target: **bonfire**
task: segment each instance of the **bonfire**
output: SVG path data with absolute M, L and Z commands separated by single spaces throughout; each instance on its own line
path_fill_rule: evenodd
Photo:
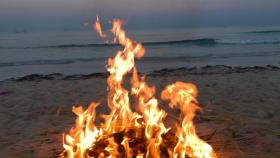
M 197 136 L 193 120 L 195 116 L 196 111 L 200 110 L 199 104 L 197 100 L 197 89 L 195 85 L 191 83 L 186 83 L 178 81 L 173 84 L 167 85 L 161 93 L 161 99 L 168 101 L 171 108 L 179 108 L 182 116 L 176 127 L 168 127 L 163 123 L 168 113 L 158 107 L 158 99 L 155 97 L 156 89 L 146 83 L 144 76 L 138 76 L 138 72 L 135 63 L 135 58 L 139 59 L 144 55 L 145 50 L 141 44 L 127 37 L 125 32 L 122 27 L 123 21 L 116 19 L 112 21 L 112 27 L 111 31 L 114 36 L 113 42 L 119 43 L 124 48 L 116 53 L 115 57 L 108 59 L 107 68 L 109 75 L 107 80 L 108 88 L 107 104 L 110 109 L 110 113 L 101 117 L 105 120 L 99 125 L 95 125 L 95 107 L 100 106 L 98 102 L 92 102 L 86 110 L 81 107 L 73 106 L 72 110 L 77 116 L 76 123 L 74 127 L 70 130 L 69 134 L 63 134 L 63 144 L 64 150 L 59 157 L 66 158 L 101 158 L 105 157 L 148 158 L 166 157 L 183 158 L 187 157 L 196 158 L 213 158 L 217 157 L 211 146 Z M 98 16 L 94 26 L 97 32 L 103 39 L 108 37 L 103 31 Z M 122 86 L 124 77 L 131 72 L 131 90 L 126 89 Z M 136 102 L 132 105 L 137 107 L 137 112 L 132 111 L 130 97 L 135 97 Z M 171 132 L 174 128 L 177 132 Z

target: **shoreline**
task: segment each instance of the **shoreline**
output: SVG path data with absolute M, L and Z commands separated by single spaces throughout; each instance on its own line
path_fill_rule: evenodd
M 155 76 L 164 75 L 164 74 L 168 75 L 169 73 L 178 72 L 178 71 L 186 74 L 197 75 L 218 74 L 219 74 L 242 73 L 254 71 L 266 71 L 264 70 L 273 71 L 280 71 L 280 67 L 274 65 L 258 66 L 247 66 L 245 67 L 241 66 L 233 67 L 235 66 L 219 65 L 205 65 L 207 66 L 197 67 L 182 67 L 174 68 L 168 69 L 170 68 L 164 68 L 159 70 L 155 70 L 147 73 L 138 72 L 141 74 L 146 74 L 146 76 Z M 109 73 L 100 73 L 80 74 L 66 75 L 62 73 L 52 73 L 50 74 L 34 74 L 26 75 L 22 77 L 11 78 L 1 81 L 0 82 L 11 81 L 18 81 L 16 82 L 25 81 L 29 81 L 48 80 L 79 80 L 83 79 L 100 78 L 107 78 L 108 74 Z

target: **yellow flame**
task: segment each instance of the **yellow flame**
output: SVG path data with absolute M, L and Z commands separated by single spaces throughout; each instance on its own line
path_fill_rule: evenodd
M 139 81 L 136 68 L 135 68 L 133 72 L 132 81 L 131 79 L 132 87 L 132 94 L 136 95 L 138 107 L 144 117 L 145 125 L 145 135 L 147 139 L 147 150 L 146 157 L 159 157 L 160 155 L 160 151 L 159 147 L 162 141 L 162 139 L 161 135 L 167 132 L 170 129 L 166 129 L 166 128 L 163 123 L 163 119 L 166 115 L 166 112 L 158 108 L 158 101 L 154 96 L 155 92 L 155 88 L 154 87 L 150 87 L 144 82 L 144 78 L 142 78 L 142 81 Z
M 197 99 L 196 101 L 197 93 L 197 89 L 195 85 L 189 83 L 177 82 L 174 84 L 168 85 L 165 89 L 161 94 L 162 99 L 169 99 L 171 108 L 178 105 L 184 117 L 182 122 L 176 133 L 176 135 L 179 139 L 177 144 L 174 149 L 172 157 L 178 158 L 176 157 L 184 158 L 186 153 L 190 157 L 208 158 L 217 157 L 211 146 L 199 138 L 196 134 L 195 127 L 193 123 L 193 119 L 195 115 L 195 111 L 199 109 Z
M 94 125 L 95 115 L 95 109 L 98 104 L 99 103 L 91 103 L 88 108 L 88 109 L 84 111 L 84 110 L 81 106 L 77 107 L 73 106 L 72 111 L 76 114 L 78 118 L 76 120 L 76 126 L 70 130 L 70 134 L 65 136 L 63 139 L 63 146 L 69 158 L 81 158 L 84 156 L 86 149 L 90 148 L 93 143 L 94 142 L 95 142 L 97 137 L 102 133 L 100 129 L 99 131 Z
M 131 158 L 132 157 L 131 150 L 129 146 L 129 138 L 125 137 L 122 142 L 121 144 L 124 146 L 126 155 L 127 158 Z
M 109 58 L 107 68 L 110 74 L 107 80 L 108 88 L 108 105 L 111 109 L 111 113 L 105 117 L 105 131 L 109 133 L 119 132 L 125 129 L 132 128 L 133 125 L 131 121 L 138 117 L 138 113 L 132 113 L 129 102 L 128 91 L 122 87 L 122 83 L 123 77 L 135 66 L 134 59 L 135 55 L 141 58 L 145 51 L 141 44 L 134 42 L 129 38 L 125 34 L 124 30 L 121 28 L 122 24 L 120 20 L 113 20 L 113 27 L 111 31 L 115 36 L 119 42 L 124 48 L 123 50 L 118 52 L 114 58 Z

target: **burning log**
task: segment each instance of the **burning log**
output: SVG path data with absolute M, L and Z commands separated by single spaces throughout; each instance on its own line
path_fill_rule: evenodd
M 129 140 L 129 146 L 132 151 L 132 157 L 136 157 L 139 155 L 143 155 L 143 157 L 146 157 L 147 147 L 147 139 L 146 139 L 144 134 L 145 128 L 143 127 L 140 129 L 131 129 L 126 132 L 123 131 L 118 133 L 114 133 L 113 135 L 101 137 L 100 139 L 93 143 L 91 147 L 90 148 L 86 150 L 85 157 L 100 157 L 104 156 L 106 157 L 110 155 L 108 151 L 105 150 L 109 143 L 108 139 L 114 139 L 118 146 L 118 149 L 119 157 L 125 158 L 127 157 L 125 151 L 124 146 L 123 148 L 122 143 L 125 137 L 130 139 Z M 162 139 L 163 139 L 162 143 L 160 145 L 160 156 L 164 158 L 169 158 L 173 148 L 175 147 L 178 142 L 178 139 L 174 133 L 170 131 L 166 132 L 168 133 L 162 135 Z M 61 157 L 68 157 L 67 152 L 63 152 L 60 156 Z M 213 133 L 210 133 L 210 136 L 206 135 L 207 136 L 200 136 L 203 137 L 210 137 L 215 134 L 215 130 Z M 142 131 L 141 135 L 136 136 L 136 133 L 139 133 L 139 130 Z M 188 155 L 185 155 L 186 158 L 188 158 Z
M 126 132 L 122 132 L 116 133 L 110 136 L 106 136 L 94 142 L 90 148 L 86 150 L 85 155 L 85 157 L 100 157 L 104 156 L 106 157 L 110 155 L 106 148 L 109 144 L 109 139 L 114 139 L 115 142 L 118 146 L 118 150 L 119 156 L 117 157 L 123 157 L 121 158 L 127 157 L 125 150 L 122 144 L 123 140 L 126 138 L 130 139 L 129 140 L 129 147 L 131 148 L 132 152 L 131 157 L 137 157 L 138 155 L 142 155 L 146 158 L 147 146 L 147 138 L 146 140 L 144 133 L 145 129 L 144 127 L 140 129 L 142 132 L 142 136 L 136 136 L 136 134 L 139 130 L 139 129 L 131 129 Z M 170 157 L 170 151 L 174 148 L 178 141 L 178 139 L 175 135 L 175 134 L 170 131 L 169 132 L 163 135 L 162 134 L 163 141 L 160 145 L 160 152 L 161 157 L 167 158 Z M 63 152 L 60 157 L 68 157 L 67 152 Z

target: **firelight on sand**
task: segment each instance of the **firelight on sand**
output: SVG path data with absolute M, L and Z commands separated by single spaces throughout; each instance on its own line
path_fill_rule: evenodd
M 200 109 L 198 105 L 197 96 L 197 89 L 195 85 L 178 81 L 173 84 L 167 86 L 161 93 L 161 98 L 165 100 L 169 100 L 169 107 L 178 107 L 181 111 L 182 119 L 177 126 L 177 132 L 172 139 L 177 142 L 173 145 L 166 145 L 166 141 L 172 141 L 170 140 L 165 140 L 165 135 L 170 133 L 172 127 L 166 127 L 163 122 L 164 119 L 168 114 L 163 110 L 158 107 L 158 101 L 155 97 L 156 89 L 145 82 L 145 76 L 139 77 L 135 63 L 135 57 L 139 59 L 144 55 L 145 50 L 141 44 L 134 41 L 127 37 L 122 27 L 122 21 L 117 19 L 112 21 L 112 27 L 111 31 L 115 38 L 114 41 L 118 43 L 125 48 L 117 52 L 116 56 L 108 59 L 107 69 L 110 74 L 107 80 L 108 88 L 107 104 L 111 111 L 109 115 L 102 115 L 104 122 L 99 126 L 94 125 L 95 115 L 95 108 L 100 104 L 93 101 L 85 111 L 81 106 L 73 106 L 72 110 L 77 116 L 75 127 L 70 130 L 69 134 L 63 135 L 63 143 L 64 151 L 60 156 L 66 158 L 81 158 L 96 157 L 100 158 L 107 157 L 124 157 L 149 158 L 166 157 L 183 158 L 187 157 L 200 158 L 212 158 L 217 157 L 212 147 L 197 136 L 193 120 L 196 111 Z M 122 85 L 124 77 L 132 71 L 131 84 L 131 91 L 125 89 Z M 107 37 L 103 32 L 98 16 L 94 25 L 97 32 L 103 39 Z M 135 98 L 135 102 L 138 112 L 133 112 L 131 109 L 130 95 Z

